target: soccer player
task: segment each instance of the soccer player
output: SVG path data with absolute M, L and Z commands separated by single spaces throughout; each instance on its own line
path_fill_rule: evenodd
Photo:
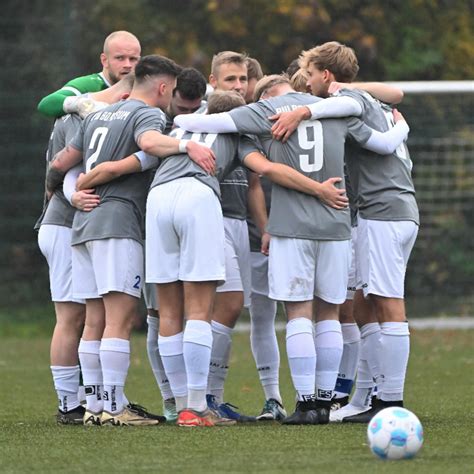
M 82 340 L 94 345 L 101 358 L 91 360 L 91 366 L 83 368 L 84 374 L 102 371 L 104 388 L 103 407 L 99 403 L 93 408 L 88 405 L 85 417 L 96 423 L 112 425 L 153 425 L 159 423 L 160 417 L 151 418 L 124 405 L 123 392 L 130 359 L 130 334 L 143 280 L 143 227 L 145 201 L 150 175 L 144 170 L 95 188 L 102 204 L 89 212 L 76 212 L 72 233 L 74 294 L 86 299 L 86 322 Z M 47 184 L 49 190 L 53 190 L 65 172 L 83 159 L 86 171 L 103 161 L 120 160 L 141 149 L 152 155 L 162 157 L 185 150 L 207 170 L 212 171 L 215 157 L 208 148 L 193 142 L 184 143 L 162 134 L 165 124 L 163 109 L 169 105 L 180 69 L 172 60 L 156 55 L 150 55 L 141 59 L 136 68 L 135 83 L 128 99 L 87 117 L 73 141 L 56 156 L 48 173 Z
M 250 252 L 247 223 L 247 207 L 263 232 L 267 219 L 263 194 L 258 176 L 241 166 L 237 166 L 220 183 L 222 197 L 221 202 L 224 219 L 225 233 L 226 282 L 217 288 L 212 318 L 213 344 L 208 389 L 208 405 L 223 416 L 241 421 L 255 421 L 255 417 L 249 417 L 241 414 L 230 404 L 224 402 L 224 387 L 229 368 L 228 366 L 230 355 L 233 329 L 244 305 L 249 307 L 249 298 L 251 286 Z M 239 52 L 224 51 L 213 56 L 209 81 L 215 91 L 234 91 L 245 98 L 248 85 L 247 66 L 248 58 Z
M 215 177 L 205 174 L 189 160 L 179 155 L 168 158 L 156 173 L 147 202 L 147 281 L 157 283 L 160 303 L 160 329 L 159 344 L 163 362 L 174 394 L 179 415 L 178 424 L 185 426 L 208 426 L 234 424 L 235 420 L 217 416 L 214 410 L 208 408 L 206 397 L 207 382 L 213 337 L 210 321 L 213 301 L 217 283 L 225 279 L 224 248 L 224 225 L 218 197 L 220 193 L 219 182 L 238 161 L 258 173 L 266 175 L 282 184 L 295 187 L 301 191 L 320 196 L 338 208 L 347 204 L 342 191 L 334 187 L 332 179 L 322 184 L 308 179 L 289 168 L 268 162 L 259 152 L 250 139 L 236 135 L 192 134 L 176 128 L 171 134 L 187 139 L 192 137 L 210 145 L 217 158 Z M 216 91 L 209 99 L 208 110 L 210 114 L 244 104 L 243 97 L 237 93 Z M 188 318 L 183 332 L 183 314 Z
M 368 422 L 375 413 L 386 406 L 403 405 L 403 391 L 409 352 L 409 333 L 404 304 L 404 280 L 408 259 L 418 231 L 419 218 L 411 172 L 412 166 L 406 146 L 401 145 L 396 151 L 380 160 L 374 158 L 372 154 L 353 146 L 348 149 L 347 158 L 349 177 L 356 182 L 358 220 L 356 250 L 356 265 L 366 302 L 358 297 L 357 321 L 361 328 L 361 340 L 363 356 L 377 384 L 379 391 L 371 409 L 367 410 L 369 384 L 366 375 L 360 392 L 355 393 L 350 406 L 341 409 L 336 421 L 359 422 Z M 309 83 L 313 93 L 324 97 L 328 96 L 333 81 L 350 82 L 356 77 L 337 69 L 337 58 L 344 56 L 356 64 L 357 60 L 352 50 L 336 42 L 330 42 L 303 53 L 299 63 L 310 75 Z M 340 95 L 356 102 L 357 110 L 353 113 L 378 130 L 388 130 L 393 124 L 392 111 L 366 93 L 355 89 L 362 85 L 353 83 L 340 91 Z M 306 119 L 309 115 L 320 116 L 303 108 L 286 115 L 287 124 L 294 121 L 287 130 L 280 122 L 278 132 L 283 137 L 302 119 Z M 401 99 L 403 94 L 399 91 L 399 97 L 376 95 L 383 100 L 391 102 Z M 369 90 L 373 95 L 375 86 L 380 93 L 380 84 L 369 85 Z M 385 274 L 390 267 L 390 275 Z
M 267 231 L 272 235 L 269 266 L 270 297 L 285 302 L 288 319 L 287 334 L 287 350 L 291 372 L 298 399 L 295 413 L 282 422 L 288 424 L 321 424 L 329 422 L 329 410 L 337 376 L 342 350 L 342 339 L 337 306 L 345 301 L 350 257 L 350 218 L 348 209 L 333 209 L 300 193 L 275 185 L 272 191 L 272 210 Z M 177 126 L 196 132 L 252 133 L 258 135 L 266 152 L 272 161 L 285 163 L 314 179 L 321 181 L 332 176 L 344 176 L 344 140 L 349 136 L 366 146 L 383 153 L 396 147 L 409 131 L 403 120 L 394 129 L 383 136 L 356 120 L 330 120 L 313 123 L 303 123 L 296 134 L 291 136 L 286 144 L 275 142 L 271 132 L 272 123 L 268 117 L 282 110 L 289 110 L 321 100 L 306 94 L 295 93 L 285 76 L 268 76 L 256 85 L 256 97 L 271 98 L 222 114 L 203 116 L 179 116 L 174 120 Z M 313 339 L 313 298 L 317 322 Z M 319 359 L 316 371 L 316 351 Z
M 50 356 L 52 373 L 59 404 L 57 415 L 57 422 L 63 424 L 82 424 L 85 409 L 81 406 L 78 395 L 80 372 L 77 349 L 85 318 L 85 311 L 84 300 L 76 299 L 72 295 L 71 235 L 71 231 L 74 209 L 65 198 L 61 189 L 57 189 L 49 199 L 45 199 L 43 212 L 35 227 L 38 231 L 38 244 L 48 263 L 51 295 L 56 315 L 56 322 L 51 342 Z M 77 115 L 68 115 L 56 121 L 51 134 L 46 155 L 47 166 L 56 153 L 62 149 L 73 138 L 81 121 Z M 99 200 L 98 196 L 90 194 L 86 191 L 81 191 L 85 196 Z
M 69 197 L 64 195 L 62 188 L 57 188 L 49 199 L 45 199 L 43 212 L 34 229 L 39 229 L 38 240 L 40 248 L 48 263 L 52 300 L 55 306 L 56 322 L 51 343 L 51 368 L 59 402 L 57 421 L 62 424 L 82 424 L 85 409 L 79 403 L 77 392 L 79 384 L 78 345 L 84 322 L 85 314 L 84 300 L 74 298 L 72 284 L 71 229 L 75 210 L 69 202 Z M 82 121 L 78 115 L 70 114 L 56 120 L 50 138 L 46 156 L 47 168 L 55 155 L 71 141 L 79 128 Z M 95 94 L 96 106 L 106 106 L 128 96 L 133 83 L 133 79 L 121 81 L 109 89 Z M 93 189 L 85 189 L 74 194 L 74 204 L 86 212 L 98 205 L 100 196 L 93 194 Z
M 103 51 L 100 56 L 102 67 L 102 72 L 80 77 L 73 79 L 67 83 L 60 89 L 43 98 L 38 105 L 38 111 L 47 116 L 54 117 L 59 117 L 67 113 L 79 112 L 81 107 L 88 106 L 83 101 L 80 107 L 77 100 L 82 94 L 100 91 L 116 83 L 126 75 L 134 70 L 135 66 L 140 58 L 141 48 L 139 41 L 133 34 L 126 31 L 114 31 L 104 41 Z
M 265 250 L 267 245 L 268 235 L 265 231 L 268 216 L 270 212 L 271 194 L 271 181 L 260 175 L 260 183 L 264 196 L 266 211 L 265 221 L 257 225 L 249 214 L 247 220 L 249 232 L 251 275 L 251 283 L 250 304 L 249 308 L 251 325 L 250 336 L 252 352 L 265 398 L 264 406 L 260 414 L 256 417 L 257 421 L 281 420 L 287 416 L 280 393 L 279 380 L 280 354 L 275 329 L 275 320 L 277 309 L 277 302 L 268 297 L 268 254 Z M 248 88 L 245 98 L 247 104 L 254 101 L 255 84 L 264 77 L 260 65 L 254 58 L 247 58 L 248 74 Z
M 177 416 L 176 407 L 174 397 L 162 363 L 158 345 L 159 321 L 159 306 L 156 293 L 156 288 L 154 284 L 145 283 L 143 292 L 148 314 L 147 317 L 147 352 L 151 367 L 162 396 L 163 402 L 163 413 L 169 423 L 177 420 Z M 165 134 L 168 134 L 172 129 L 174 117 L 179 114 L 195 113 L 201 106 L 206 92 L 206 81 L 203 75 L 199 71 L 194 68 L 183 68 L 177 78 L 177 84 L 170 103 L 166 110 L 166 123 Z

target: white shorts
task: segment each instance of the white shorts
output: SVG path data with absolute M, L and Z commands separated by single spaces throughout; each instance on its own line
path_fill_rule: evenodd
M 132 239 L 110 238 L 112 239 L 92 240 L 72 247 L 73 277 L 73 296 L 88 299 L 94 299 L 111 292 L 125 293 L 138 298 L 140 297 L 143 283 L 144 265 L 143 248 L 140 243 Z
M 251 252 L 250 256 L 251 260 L 251 273 L 252 293 L 263 295 L 268 297 L 269 293 L 268 276 L 268 265 L 269 257 L 265 255 L 260 252 Z
M 159 310 L 159 303 L 156 289 L 156 285 L 153 283 L 145 283 L 143 287 L 143 295 L 147 309 L 153 309 L 157 311 Z
M 368 220 L 358 217 L 358 235 L 356 252 L 357 256 L 357 270 L 365 296 L 372 294 L 386 297 L 399 298 L 404 298 L 404 282 L 407 263 L 418 233 L 418 225 L 411 221 L 388 221 Z
M 352 227 L 351 230 L 351 266 L 350 264 L 348 283 L 346 298 L 348 300 L 354 300 L 354 295 L 356 290 L 361 288 L 361 285 L 357 278 L 356 261 L 356 254 L 357 232 L 357 227 Z
M 146 282 L 151 283 L 168 283 L 180 280 L 193 282 L 208 281 L 216 281 L 221 282 L 225 280 L 224 236 L 224 226 L 220 202 L 211 188 L 194 178 L 189 177 L 175 180 L 156 186 L 150 191 L 147 202 L 146 223 Z
M 73 298 L 72 277 L 72 260 L 71 237 L 71 228 L 63 226 L 43 224 L 40 228 L 38 234 L 38 244 L 41 251 L 47 261 L 49 268 L 50 289 L 53 302 L 72 302 L 85 304 L 84 299 Z
M 270 242 L 269 265 L 269 297 L 276 300 L 295 302 L 312 300 L 314 296 L 332 304 L 342 304 L 346 298 L 348 279 L 351 257 L 351 247 L 350 240 L 338 241 L 324 241 L 276 237 L 272 237 Z
M 217 288 L 217 292 L 230 292 L 239 291 L 244 293 L 244 306 L 249 308 L 250 302 L 251 280 L 250 255 L 250 248 L 247 221 L 224 217 L 225 241 L 225 283 L 221 286 Z

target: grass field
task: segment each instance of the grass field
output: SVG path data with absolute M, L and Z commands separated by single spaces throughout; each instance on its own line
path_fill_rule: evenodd
M 0 472 L 196 472 L 352 472 L 388 472 L 445 473 L 474 472 L 473 413 L 473 353 L 474 331 L 430 331 L 412 331 L 412 349 L 406 391 L 406 406 L 419 416 L 425 428 L 425 444 L 417 458 L 409 461 L 381 461 L 372 456 L 366 444 L 365 426 L 334 425 L 307 427 L 286 427 L 275 424 L 254 424 L 223 428 L 189 430 L 172 426 L 137 428 L 113 428 L 56 426 L 54 417 L 56 406 L 48 360 L 48 337 L 41 335 L 33 337 L 0 337 L 1 404 L 0 409 Z M 240 407 L 245 414 L 257 414 L 262 407 L 263 399 L 248 341 L 248 334 L 236 334 L 228 383 L 226 387 L 226 399 Z M 156 411 L 161 412 L 161 400 L 147 361 L 144 336 L 137 333 L 132 342 L 132 359 L 127 388 L 128 397 Z M 287 409 L 292 410 L 294 397 L 283 348 L 281 380 L 282 391 Z

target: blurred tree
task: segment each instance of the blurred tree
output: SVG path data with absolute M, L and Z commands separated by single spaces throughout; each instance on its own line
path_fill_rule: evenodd
M 101 70 L 100 55 L 105 37 L 114 30 L 125 29 L 134 33 L 141 40 L 143 54 L 157 53 L 169 56 L 181 64 L 195 66 L 207 76 L 213 53 L 227 49 L 243 51 L 260 60 L 266 73 L 280 73 L 302 50 L 327 41 L 337 40 L 355 48 L 361 68 L 360 78 L 366 80 L 413 80 L 472 79 L 474 75 L 473 0 L 246 0 L 136 0 L 132 2 L 124 0 L 3 0 L 0 32 L 2 60 L 0 96 L 2 100 L 0 134 L 4 155 L 8 161 L 1 174 L 0 289 L 8 301 L 24 303 L 25 294 L 39 291 L 47 300 L 46 269 L 38 252 L 32 227 L 41 209 L 44 173 L 44 152 L 52 122 L 36 113 L 36 106 L 41 97 L 58 88 L 71 78 Z M 463 256 L 473 249 L 468 237 L 457 243 L 472 232 L 473 214 L 464 212 L 440 217 L 436 223 L 442 235 L 438 245 L 419 250 L 418 261 L 425 262 L 415 287 L 436 291 L 444 285 L 464 291 L 460 279 L 472 274 L 473 268 Z M 458 137 L 467 141 L 472 134 L 472 104 L 446 99 L 450 104 L 432 96 L 404 102 L 403 109 L 411 119 L 417 111 L 424 111 L 411 124 L 411 137 Z M 465 169 L 443 151 L 439 167 L 449 158 L 460 178 L 451 185 L 457 191 L 466 189 Z M 444 178 L 435 175 L 432 182 L 436 184 Z M 428 178 L 431 170 L 426 166 L 424 172 Z

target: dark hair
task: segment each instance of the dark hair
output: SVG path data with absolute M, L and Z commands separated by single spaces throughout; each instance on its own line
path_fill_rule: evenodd
M 180 94 L 183 99 L 190 100 L 200 99 L 205 96 L 207 84 L 205 78 L 201 72 L 194 68 L 193 67 L 183 68 L 177 78 L 177 85 L 173 92 L 173 96 L 177 90 Z
M 285 72 L 288 77 L 291 78 L 300 68 L 299 63 L 299 59 L 297 58 L 290 63 Z
M 164 75 L 173 77 L 177 77 L 181 73 L 182 68 L 170 59 L 159 55 L 147 55 L 140 59 L 135 68 L 135 80 L 138 85 L 145 82 L 148 77 L 155 76 Z
M 207 105 L 207 113 L 210 114 L 225 112 L 229 111 L 235 108 L 240 106 L 245 105 L 245 101 L 241 95 L 235 91 L 225 91 L 215 90 L 209 97 Z

